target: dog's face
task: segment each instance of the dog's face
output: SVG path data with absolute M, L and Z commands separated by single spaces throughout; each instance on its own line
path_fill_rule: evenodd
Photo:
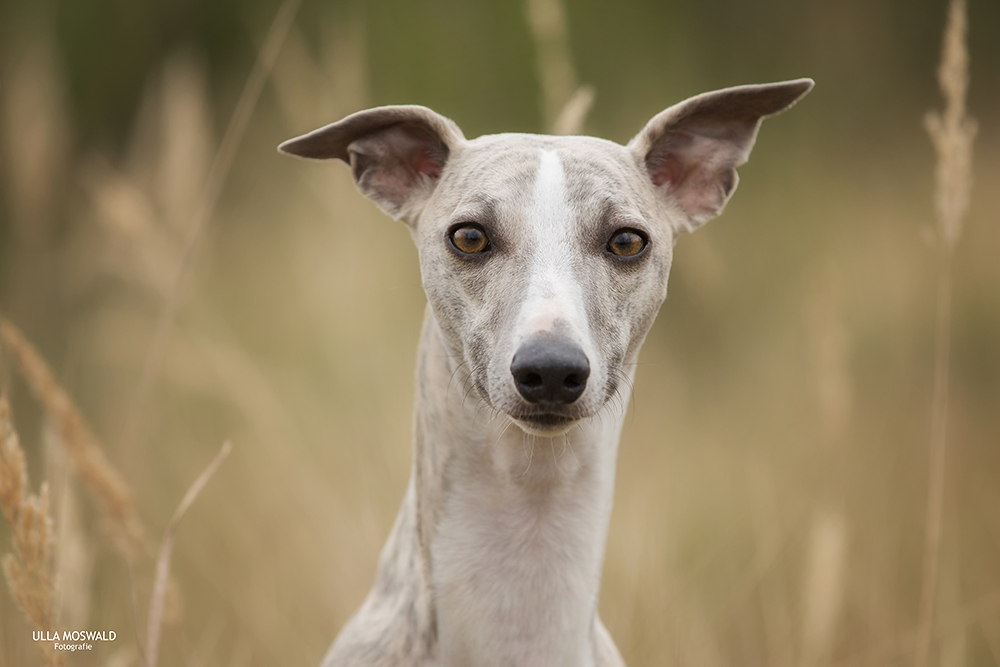
M 813 86 L 809 79 L 729 89 L 692 98 L 657 115 L 627 146 L 595 138 L 502 134 L 467 141 L 452 122 L 423 107 L 384 107 L 362 112 L 282 145 L 283 151 L 309 158 L 339 158 L 349 162 L 360 189 L 394 217 L 406 221 L 419 250 L 423 287 L 455 367 L 464 367 L 479 398 L 533 435 L 561 434 L 580 419 L 595 415 L 615 397 L 664 298 L 675 238 L 718 214 L 736 187 L 736 167 L 747 159 L 762 118 L 788 108 Z
M 476 392 L 488 405 L 513 417 L 525 430 L 535 433 L 559 432 L 581 418 L 594 415 L 612 398 L 664 298 L 673 245 L 672 210 L 656 197 L 655 188 L 627 148 L 595 138 L 497 135 L 478 138 L 454 152 L 413 230 L 419 250 L 423 284 L 438 323 L 455 357 L 466 364 Z

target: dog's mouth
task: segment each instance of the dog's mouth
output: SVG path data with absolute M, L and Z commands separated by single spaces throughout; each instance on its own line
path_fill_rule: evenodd
M 526 432 L 533 435 L 546 436 L 560 435 L 573 426 L 581 417 L 576 415 L 554 412 L 533 412 L 509 415 Z
M 534 426 L 545 428 L 561 426 L 575 421 L 574 417 L 552 413 L 543 413 L 539 414 L 526 415 L 519 418 L 521 420 Z

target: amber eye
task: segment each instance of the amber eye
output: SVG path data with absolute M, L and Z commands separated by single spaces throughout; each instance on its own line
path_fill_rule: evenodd
M 636 230 L 630 229 L 621 229 L 616 231 L 609 241 L 607 247 L 610 252 L 616 255 L 624 257 L 630 257 L 638 254 L 647 246 L 647 240 L 645 236 Z
M 478 224 L 472 223 L 467 223 L 456 227 L 451 231 L 450 238 L 453 245 L 456 249 L 463 253 L 470 254 L 477 254 L 489 249 L 489 241 L 484 231 Z

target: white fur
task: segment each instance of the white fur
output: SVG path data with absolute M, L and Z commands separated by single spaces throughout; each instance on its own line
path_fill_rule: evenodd
M 577 399 L 583 404 L 603 386 L 603 370 L 591 338 L 584 301 L 584 290 L 573 273 L 573 260 L 577 255 L 574 223 L 583 212 L 573 210 L 567 199 L 563 166 L 557 151 L 541 149 L 539 167 L 534 183 L 531 205 L 526 214 L 526 220 L 531 236 L 532 259 L 529 282 L 513 332 L 512 350 L 517 350 L 527 339 L 541 332 L 553 332 L 558 327 L 566 328 L 559 333 L 580 346 L 591 362 L 591 378 L 588 383 L 588 395 Z M 510 360 L 504 359 L 496 370 L 502 381 L 503 390 L 517 398 L 517 391 L 509 372 Z
M 535 437 L 503 420 L 492 425 L 485 440 L 455 452 L 457 473 L 431 548 L 440 633 L 441 667 L 499 667 L 508 665 L 548 667 L 590 667 L 594 665 L 594 624 L 605 533 L 612 500 L 619 419 L 607 417 L 554 437 Z M 572 276 L 571 251 L 573 212 L 566 199 L 562 166 L 556 152 L 543 150 L 527 220 L 534 233 L 530 283 L 514 331 L 518 342 L 564 321 L 573 337 L 593 359 L 581 288 Z

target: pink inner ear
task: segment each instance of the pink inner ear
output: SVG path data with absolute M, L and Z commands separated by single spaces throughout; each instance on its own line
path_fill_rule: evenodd
M 425 175 L 435 180 L 441 177 L 442 169 L 442 165 L 429 150 L 417 150 L 411 159 L 411 166 L 416 173 Z
M 660 186 L 668 183 L 672 189 L 676 189 L 687 177 L 691 170 L 685 167 L 682 161 L 672 156 L 663 156 L 656 160 L 655 164 L 651 165 L 649 173 L 652 181 L 655 186 Z
M 688 215 L 695 219 L 707 219 L 718 214 L 735 185 L 735 171 L 724 162 L 728 159 L 733 162 L 725 153 L 726 146 L 710 138 L 677 134 L 672 145 L 665 146 L 660 154 L 651 158 L 647 164 L 648 173 L 653 184 L 658 187 L 665 187 L 667 192 Z

